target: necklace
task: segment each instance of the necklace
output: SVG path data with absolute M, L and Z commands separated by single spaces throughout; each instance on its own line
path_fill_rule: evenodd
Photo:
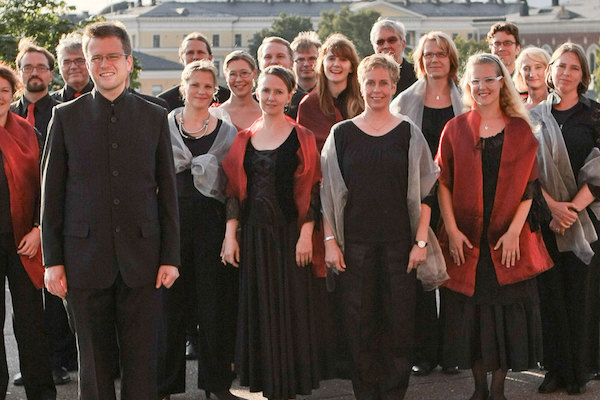
M 205 119 L 201 128 L 195 131 L 190 131 L 186 129 L 184 125 L 183 112 L 181 114 L 179 127 L 178 125 L 180 134 L 185 138 L 194 140 L 198 140 L 206 135 L 210 119 L 210 114 L 206 121 Z M 202 133 L 196 136 L 197 133 Z
M 436 100 L 440 101 L 438 100 L 440 100 L 440 96 L 438 95 L 436 95 Z
M 488 126 L 487 121 L 484 125 L 484 130 L 488 130 L 489 127 Z
M 362 117 L 365 123 L 376 131 L 378 131 L 387 124 L 388 120 L 386 118 L 383 123 L 382 123 L 377 127 L 367 121 L 365 114 L 363 114 Z

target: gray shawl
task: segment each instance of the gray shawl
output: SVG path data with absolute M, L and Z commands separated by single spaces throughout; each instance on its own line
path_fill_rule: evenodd
M 407 89 L 401 93 L 391 102 L 390 107 L 391 112 L 404 115 L 414 122 L 417 126 L 422 127 L 422 122 L 425 94 L 427 83 L 426 79 L 422 78 L 417 81 Z M 450 93 L 451 101 L 455 117 L 464 112 L 461 93 L 456 85 L 452 80 L 450 88 Z
M 174 157 L 175 170 L 176 174 L 186 169 L 190 169 L 193 176 L 194 185 L 199 192 L 208 197 L 212 197 L 224 203 L 225 195 L 226 177 L 221 164 L 222 160 L 227 153 L 237 133 L 237 129 L 232 125 L 224 120 L 211 147 L 207 153 L 194 157 L 184 142 L 181 136 L 174 117 L 183 111 L 183 107 L 172 110 L 169 114 L 168 119 L 169 127 L 171 135 L 172 148 Z
M 569 157 L 561 130 L 552 114 L 552 106 L 561 101 L 557 94 L 552 91 L 547 99 L 531 110 L 531 117 L 533 122 L 539 125 L 539 129 L 534 133 L 540 144 L 537 154 L 539 178 L 543 187 L 554 200 L 562 202 L 567 202 L 573 199 L 581 186 L 588 183 L 600 187 L 600 150 L 595 146 L 586 159 L 584 165 L 580 170 L 576 179 L 573 173 Z M 590 244 L 598 239 L 596 232 L 587 212 L 579 212 L 578 218 L 570 228 L 566 229 L 564 235 L 555 235 L 558 248 L 561 252 L 571 251 L 586 264 L 590 263 L 594 253 Z M 588 207 L 593 211 L 597 218 L 600 217 L 600 202 L 595 201 Z M 586 102 L 586 98 L 580 97 L 580 101 Z
M 411 126 L 411 137 L 409 143 L 408 164 L 408 179 L 407 202 L 412 236 L 415 237 L 421 213 L 421 202 L 431 191 L 437 179 L 439 172 L 439 167 L 433 162 L 429 148 L 419 128 L 404 116 L 400 115 L 404 120 L 409 122 Z M 348 191 L 341 173 L 336 150 L 334 130 L 338 124 L 335 124 L 325 142 L 321 155 L 321 165 L 323 176 L 320 194 L 321 198 L 323 216 L 330 223 L 342 252 L 344 251 L 344 211 L 348 195 Z M 431 228 L 429 228 L 428 237 L 427 257 L 425 262 L 417 268 L 417 278 L 421 280 L 425 290 L 432 290 L 439 286 L 449 278 L 446 272 L 445 262 L 436 237 Z

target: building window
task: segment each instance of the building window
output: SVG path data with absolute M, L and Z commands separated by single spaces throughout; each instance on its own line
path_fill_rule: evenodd
M 134 47 L 136 47 L 136 35 L 134 35 L 136 34 L 132 35 L 131 40 L 133 48 Z
M 153 47 L 155 48 L 159 48 L 160 46 L 160 35 L 153 35 Z
M 468 33 L 467 36 L 467 40 L 469 40 L 473 39 L 474 36 L 473 33 Z
M 455 40 L 457 38 L 458 34 L 456 33 L 452 33 L 452 39 Z
M 156 96 L 162 92 L 162 85 L 152 85 L 152 96 Z
M 213 34 L 212 37 L 212 47 L 220 47 L 220 35 L 216 34 Z
M 221 77 L 221 61 L 219 60 L 214 60 L 213 58 L 213 64 L 215 67 L 217 71 L 217 77 Z
M 237 47 L 242 47 L 242 35 L 240 34 L 235 34 L 234 39 L 234 46 Z

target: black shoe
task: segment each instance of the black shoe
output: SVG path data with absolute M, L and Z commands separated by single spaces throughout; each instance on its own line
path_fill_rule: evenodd
M 71 380 L 69 373 L 66 368 L 62 367 L 59 368 L 52 371 L 53 379 L 55 385 L 63 385 L 70 382 Z
M 442 370 L 444 374 L 451 375 L 455 375 L 460 373 L 459 367 L 457 366 L 452 366 L 450 367 L 443 367 Z
M 585 384 L 581 385 L 577 384 L 568 384 L 566 388 L 568 395 L 577 395 L 585 393 L 586 389 L 586 385 Z
M 13 378 L 13 384 L 16 386 L 23 386 L 24 384 L 24 380 L 22 375 L 20 371 L 19 373 L 15 374 Z
M 559 389 L 561 385 L 560 386 L 559 380 L 555 373 L 551 372 L 547 372 L 542 383 L 538 388 L 538 392 L 545 394 L 552 393 Z
M 600 371 L 594 371 L 590 373 L 589 380 L 600 380 Z
M 191 340 L 187 340 L 186 343 L 186 351 L 185 356 L 187 360 L 193 360 L 197 359 L 197 353 L 196 348 L 194 344 Z
M 423 362 L 413 365 L 412 370 L 413 375 L 418 376 L 425 376 L 430 374 L 433 368 L 430 363 L 426 362 Z

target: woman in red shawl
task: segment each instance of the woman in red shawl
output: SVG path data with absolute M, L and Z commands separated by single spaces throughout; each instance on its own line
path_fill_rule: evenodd
M 317 327 L 313 316 L 311 271 L 313 226 L 319 211 L 319 191 L 320 171 L 315 139 L 311 132 L 284 115 L 285 105 L 290 102 L 296 83 L 292 72 L 280 66 L 269 66 L 260 75 L 256 92 L 263 115 L 249 129 L 239 132 L 222 164 L 228 179 L 227 224 L 222 253 L 223 262 L 240 266 L 240 304 L 238 324 L 236 367 L 242 385 L 249 386 L 252 392 L 263 391 L 263 395 L 270 399 L 291 399 L 298 394 L 307 395 L 320 383 L 317 365 Z M 241 243 L 236 238 L 238 222 L 241 227 Z
M 47 338 L 44 331 L 42 300 L 42 292 L 44 271 L 41 260 L 39 221 L 39 193 L 40 189 L 38 136 L 31 125 L 23 119 L 10 111 L 10 104 L 17 87 L 17 75 L 7 66 L 0 63 L 0 275 L 3 287 L 5 278 L 8 278 L 14 313 L 14 330 L 19 350 L 19 362 L 28 399 L 56 398 L 56 392 L 51 372 Z M 5 366 L 0 368 L 0 397 L 5 398 L 8 381 L 5 348 L 3 342 L 0 346 L 0 362 Z M 0 310 L 1 321 L 3 326 L 5 314 L 4 297 Z
M 439 196 L 443 224 L 438 235 L 450 278 L 445 284 L 449 289 L 446 306 L 445 352 L 450 364 L 472 369 L 476 388 L 470 400 L 504 400 L 504 382 L 508 369 L 519 371 L 535 367 L 541 352 L 541 325 L 536 280 L 531 278 L 552 265 L 539 231 L 533 232 L 527 220 L 534 195 L 541 196 L 537 175 L 536 154 L 538 143 L 531 131 L 527 114 L 507 70 L 498 57 L 490 54 L 476 54 L 469 59 L 463 79 L 464 104 L 472 106 L 472 110 L 449 121 L 444 128 L 436 161 L 441 166 Z M 492 371 L 491 397 L 487 382 L 487 374 Z

